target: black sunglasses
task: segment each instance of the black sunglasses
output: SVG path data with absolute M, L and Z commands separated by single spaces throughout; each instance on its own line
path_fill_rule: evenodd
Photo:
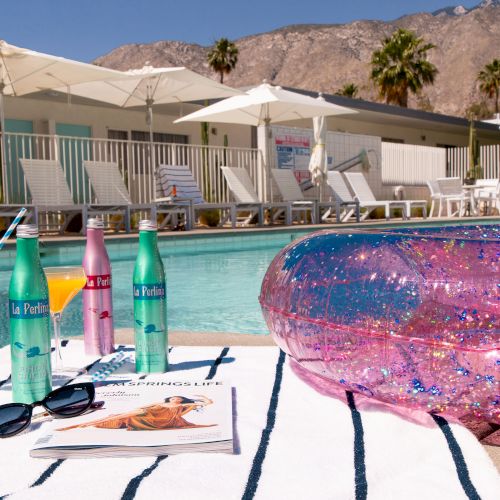
M 38 406 L 43 406 L 47 411 L 49 415 L 60 418 L 67 418 L 76 416 L 82 414 L 92 406 L 95 395 L 95 389 L 93 384 L 88 382 L 63 386 L 51 392 L 42 400 L 31 404 L 17 403 L 6 404 L 0 406 L 0 438 L 6 438 L 17 434 L 23 431 L 31 422 L 33 409 Z

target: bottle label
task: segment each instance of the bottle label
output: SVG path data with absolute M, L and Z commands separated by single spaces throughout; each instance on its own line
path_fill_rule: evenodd
M 165 290 L 165 285 L 162 283 L 156 283 L 158 284 L 137 285 L 133 284 L 133 295 L 135 300 L 160 300 L 165 299 L 166 295 Z
M 35 319 L 48 317 L 50 313 L 49 307 L 49 303 L 47 299 L 43 299 L 39 300 L 9 300 L 9 314 L 11 319 Z
M 94 290 L 111 289 L 111 274 L 105 274 L 103 275 L 87 275 L 87 282 L 83 289 L 87 290 Z

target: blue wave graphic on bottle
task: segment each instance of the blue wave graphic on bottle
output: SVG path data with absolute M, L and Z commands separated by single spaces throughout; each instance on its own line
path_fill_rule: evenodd
M 154 284 L 134 284 L 133 288 L 134 302 L 134 315 L 136 350 L 136 367 L 138 372 L 151 373 L 161 373 L 167 370 L 166 355 L 166 341 L 167 337 L 166 318 L 166 292 L 164 283 L 156 283 Z

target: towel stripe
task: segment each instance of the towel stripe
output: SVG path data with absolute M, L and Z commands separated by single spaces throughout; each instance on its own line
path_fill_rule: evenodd
M 368 484 L 367 486 L 365 459 L 364 432 L 361 416 L 355 405 L 354 394 L 350 391 L 346 391 L 347 402 L 350 409 L 354 430 L 354 457 L 355 479 L 355 496 L 356 500 L 364 500 L 367 498 L 367 494 Z
M 128 484 L 122 497 L 122 500 L 133 500 L 141 483 L 143 479 L 147 478 L 158 466 L 160 462 L 164 459 L 168 457 L 168 455 L 158 457 L 154 463 L 149 467 L 145 469 L 142 473 L 132 479 Z M 212 379 L 215 375 L 218 367 L 221 363 L 223 359 L 229 352 L 229 347 L 224 347 L 218 357 L 214 361 L 206 378 L 206 380 Z M 169 353 L 172 349 L 174 348 L 170 348 Z
M 141 483 L 143 479 L 149 476 L 159 465 L 162 461 L 168 457 L 168 455 L 157 457 L 154 463 L 149 467 L 143 470 L 143 472 L 131 479 L 126 488 L 122 496 L 122 500 L 131 500 L 135 497 L 137 490 Z
M 41 485 L 46 481 L 65 460 L 66 459 L 58 459 L 45 469 L 39 477 L 29 488 Z M 83 368 L 87 371 L 89 370 L 103 358 L 99 358 L 93 362 Z M 65 347 L 68 345 L 69 341 L 64 339 L 62 342 L 62 346 Z M 74 379 L 70 379 L 62 386 L 68 385 Z
M 0 387 L 1 387 L 5 384 L 9 382 L 11 380 L 11 376 L 10 374 L 7 378 L 1 381 L 0 382 Z
M 30 487 L 30 488 L 38 486 L 43 484 L 55 471 L 65 460 L 66 459 L 58 459 L 49 466 L 40 476 Z
M 276 421 L 276 413 L 283 374 L 283 367 L 285 360 L 285 355 L 284 351 L 280 350 L 279 358 L 277 363 L 274 384 L 271 397 L 267 415 L 267 421 L 265 429 L 263 429 L 260 442 L 254 459 L 242 500 L 249 500 L 254 498 L 262 472 L 262 465 L 264 461 L 272 432 Z
M 224 347 L 217 359 L 214 362 L 210 369 L 209 373 L 206 378 L 206 380 L 209 380 L 213 378 L 217 372 L 218 367 L 221 363 L 224 357 L 228 354 L 229 350 L 229 347 Z
M 470 478 L 468 468 L 461 449 L 446 419 L 436 414 L 430 414 L 443 433 L 445 437 L 453 459 L 455 464 L 459 480 L 465 493 L 470 500 L 480 500 L 480 497 Z

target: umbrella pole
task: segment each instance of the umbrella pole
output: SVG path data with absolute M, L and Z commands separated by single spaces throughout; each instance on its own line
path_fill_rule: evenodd
M 0 148 L 1 152 L 0 159 L 1 164 L 0 165 L 1 173 L 0 184 L 0 202 L 5 203 L 6 199 L 4 190 L 6 185 L 6 160 L 5 149 L 6 145 L 5 134 L 5 127 L 4 104 L 4 92 L 5 84 L 2 79 L 0 82 L 0 117 L 1 137 Z
M 265 122 L 265 142 L 266 140 L 265 149 L 266 153 L 265 164 L 265 179 L 267 195 L 268 201 L 273 202 L 273 187 L 271 179 L 271 159 L 272 155 L 271 134 L 270 119 L 266 117 Z

